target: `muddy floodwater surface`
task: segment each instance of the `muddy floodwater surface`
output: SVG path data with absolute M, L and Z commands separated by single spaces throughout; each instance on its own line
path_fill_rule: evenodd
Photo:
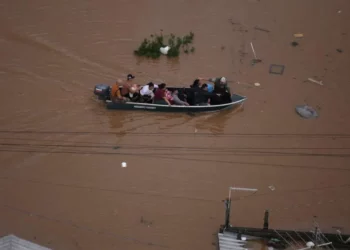
M 264 210 L 270 209 L 270 227 L 285 229 L 310 229 L 315 215 L 323 231 L 334 232 L 334 227 L 341 227 L 343 232 L 350 233 L 350 130 L 349 102 L 350 84 L 350 2 L 346 0 L 311 0 L 307 1 L 255 0 L 182 1 L 154 0 L 130 1 L 123 0 L 55 1 L 34 0 L 30 1 L 2 0 L 0 7 L 0 235 L 14 234 L 20 237 L 57 250 L 89 249 L 215 249 L 215 234 L 224 220 L 224 203 L 230 186 L 257 188 L 256 194 L 233 192 L 231 225 L 262 227 Z M 239 110 L 193 116 L 186 114 L 162 114 L 142 111 L 130 112 L 107 110 L 93 95 L 93 87 L 98 83 L 113 84 L 117 78 L 125 78 L 128 73 L 133 73 L 138 84 L 165 82 L 173 86 L 188 86 L 197 77 L 226 76 L 232 91 L 248 98 Z M 158 60 L 136 58 L 133 53 L 145 37 L 161 31 L 182 36 L 193 31 L 195 52 L 171 60 L 163 56 Z M 294 106 L 308 104 L 317 110 L 319 118 L 306 120 L 296 114 Z M 284 65 L 283 75 L 268 73 L 271 64 Z M 252 65 L 251 41 L 260 62 Z M 310 82 L 309 78 L 323 81 L 323 85 Z M 127 167 L 121 168 L 121 162 L 127 162 Z M 300 32 L 304 37 L 293 37 Z

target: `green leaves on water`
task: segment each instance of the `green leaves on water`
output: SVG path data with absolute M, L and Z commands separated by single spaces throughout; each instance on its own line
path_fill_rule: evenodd
M 187 54 L 192 53 L 196 50 L 192 45 L 194 37 L 194 33 L 190 32 L 189 34 L 182 37 L 178 37 L 171 33 L 170 35 L 165 36 L 161 33 L 160 35 L 155 34 L 151 34 L 149 38 L 145 38 L 137 50 L 134 51 L 134 54 L 141 57 L 153 58 L 154 59 L 158 58 L 162 55 L 159 48 L 169 46 L 170 48 L 166 56 L 170 58 L 175 57 L 179 57 L 181 50 Z

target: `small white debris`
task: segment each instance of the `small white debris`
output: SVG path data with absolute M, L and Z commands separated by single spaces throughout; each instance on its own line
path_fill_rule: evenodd
M 196 127 L 194 131 L 196 134 L 198 131 Z
M 125 168 L 126 166 L 127 168 L 127 163 L 126 162 L 122 162 L 121 165 L 121 167 Z
M 276 190 L 274 189 L 276 188 L 272 185 L 268 186 L 268 188 L 272 191 Z
M 257 87 L 260 86 L 260 83 L 257 82 L 253 84 Z
M 308 78 L 308 81 L 321 85 L 323 85 L 323 81 L 318 81 L 312 78 Z
M 162 47 L 160 48 L 160 52 L 165 55 L 167 55 L 167 54 L 170 49 L 170 47 L 168 46 L 164 47 Z
M 309 247 L 313 247 L 316 245 L 312 242 L 310 241 L 306 243 L 306 246 Z

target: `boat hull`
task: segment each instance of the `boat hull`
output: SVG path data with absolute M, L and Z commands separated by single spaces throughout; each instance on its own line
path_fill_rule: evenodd
M 173 106 L 157 104 L 139 103 L 134 102 L 122 103 L 114 103 L 108 100 L 106 102 L 106 108 L 113 110 L 140 110 L 158 112 L 186 113 L 194 113 L 211 112 L 215 112 L 224 110 L 229 109 L 235 109 L 243 104 L 247 98 L 236 94 L 231 96 L 232 102 L 224 104 L 217 105 L 201 106 L 183 106 L 171 105 Z

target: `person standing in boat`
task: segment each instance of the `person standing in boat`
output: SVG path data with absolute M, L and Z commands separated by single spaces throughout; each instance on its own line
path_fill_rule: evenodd
M 127 81 L 130 81 L 135 78 L 135 76 L 131 74 L 128 74 L 127 77 Z
M 154 95 L 154 103 L 157 104 L 161 104 L 166 105 L 167 103 L 170 107 L 171 106 L 173 101 L 173 97 L 171 95 L 170 90 L 169 92 L 166 88 L 166 84 L 165 83 L 161 83 L 156 91 Z
M 128 98 L 130 97 L 129 94 L 130 92 L 132 98 L 133 94 L 139 91 L 139 87 L 135 82 L 134 84 L 132 80 L 136 77 L 131 74 L 128 74 L 127 77 L 127 79 L 122 86 L 121 95 Z

